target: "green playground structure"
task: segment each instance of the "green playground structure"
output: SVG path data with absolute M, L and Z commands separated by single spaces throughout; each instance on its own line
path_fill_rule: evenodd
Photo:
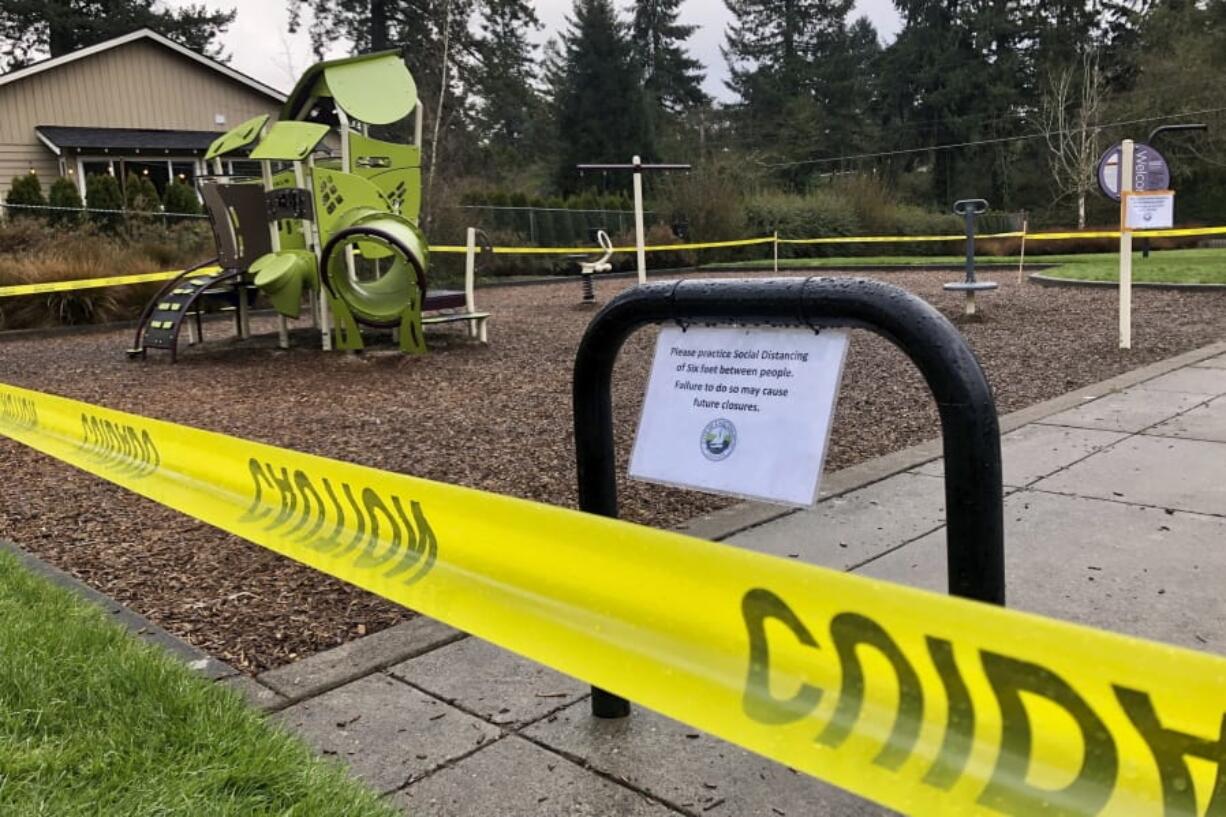
M 361 327 L 391 329 L 404 353 L 419 354 L 425 352 L 424 324 L 465 322 L 469 335 L 486 343 L 488 314 L 476 311 L 473 300 L 474 232 L 470 229 L 465 291 L 428 290 L 429 246 L 418 225 L 421 206 L 421 109 L 414 80 L 397 51 L 392 51 L 318 63 L 302 76 L 273 124 L 265 114 L 243 123 L 214 141 L 205 155 L 215 174 L 199 179 L 199 188 L 214 233 L 218 256 L 186 271 L 165 285 L 144 309 L 130 356 L 143 357 L 149 348 L 168 350 L 176 358 L 181 327 L 187 323 L 191 344 L 202 339 L 201 315 L 211 306 L 234 310 L 239 337 L 250 337 L 249 313 L 258 295 L 264 295 L 279 315 L 279 346 L 289 347 L 288 321 L 301 317 L 304 295 L 324 349 L 357 351 L 365 347 Z M 371 137 L 370 127 L 392 125 L 413 115 L 413 143 L 402 144 Z M 259 164 L 259 177 L 234 174 L 235 163 Z

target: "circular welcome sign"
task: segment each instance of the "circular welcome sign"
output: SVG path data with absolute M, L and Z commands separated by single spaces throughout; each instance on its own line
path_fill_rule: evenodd
M 1151 146 L 1143 143 L 1135 143 L 1134 148 L 1133 177 L 1133 191 L 1142 192 L 1170 189 L 1170 172 L 1165 158 Z M 1115 201 L 1120 201 L 1121 178 L 1120 171 L 1122 156 L 1122 143 L 1117 143 L 1105 151 L 1099 161 L 1097 174 L 1100 188 L 1103 194 Z

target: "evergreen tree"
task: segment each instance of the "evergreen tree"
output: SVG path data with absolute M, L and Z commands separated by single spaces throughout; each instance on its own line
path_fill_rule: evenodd
M 193 49 L 219 59 L 224 57 L 218 40 L 235 18 L 235 11 L 211 11 L 202 3 L 193 3 L 171 9 L 159 0 L 0 0 L 0 71 L 10 71 L 47 56 L 56 57 L 143 27 L 149 28 Z
M 471 75 L 472 90 L 477 99 L 474 117 L 480 141 L 498 157 L 522 161 L 530 151 L 534 128 L 540 117 L 542 104 L 539 94 L 532 85 L 537 69 L 534 56 L 535 48 L 529 38 L 529 31 L 540 28 L 540 23 L 530 3 L 520 0 L 480 0 L 480 22 L 475 44 L 476 59 Z
M 148 176 L 129 173 L 124 182 L 124 209 L 133 213 L 146 214 L 156 212 L 161 209 L 161 202 L 154 185 Z
M 189 215 L 199 215 L 201 211 L 201 206 L 195 191 L 187 184 L 175 180 L 168 184 L 163 196 L 163 204 L 165 212 L 169 213 Z
M 6 204 L 15 206 L 13 215 L 31 215 L 40 214 L 39 211 L 26 210 L 21 208 L 45 206 L 47 202 L 43 193 L 40 179 L 34 172 L 12 177 L 9 190 L 6 195 Z
M 954 199 L 971 196 L 989 198 L 995 207 L 1008 207 L 1012 177 L 1008 169 L 1019 159 L 1017 142 L 1003 141 L 1026 130 L 1022 114 L 1035 105 L 1033 48 L 1035 40 L 1034 22 L 1013 0 L 985 0 L 973 4 L 950 0 L 898 0 L 904 28 L 884 56 L 882 70 L 883 149 L 907 151 L 898 157 L 902 170 L 927 169 L 932 202 L 947 208 Z M 914 151 L 923 144 L 935 148 L 930 154 Z
M 779 157 L 784 176 L 794 186 L 803 186 L 814 173 L 828 169 L 827 158 L 870 150 L 875 146 L 872 112 L 877 99 L 876 80 L 880 47 L 874 27 L 864 18 L 848 23 L 853 0 L 724 0 L 735 19 L 727 31 L 724 52 L 730 71 L 729 88 L 740 96 L 739 127 L 744 139 Z
M 86 190 L 86 202 L 90 218 L 99 224 L 104 230 L 117 230 L 124 220 L 120 212 L 124 207 L 124 196 L 117 179 L 109 174 L 92 174 L 87 177 Z
M 558 65 L 552 71 L 558 85 L 553 89 L 560 148 L 557 178 L 563 191 L 573 191 L 579 185 L 575 164 L 587 162 L 625 162 L 637 154 L 645 160 L 654 159 L 655 150 L 641 78 L 628 37 L 627 26 L 618 18 L 611 0 L 575 0 L 573 15 L 568 21 L 568 29 L 562 34 Z
M 57 209 L 49 211 L 51 223 L 66 226 L 72 226 L 80 223 L 82 215 L 81 211 L 82 203 L 76 183 L 68 177 L 59 177 L 52 184 L 49 190 L 48 201 L 50 206 Z
M 635 0 L 631 28 L 631 45 L 642 76 L 645 90 L 658 109 L 675 113 L 704 104 L 709 100 L 701 87 L 705 75 L 700 62 L 689 55 L 684 44 L 699 27 L 678 23 L 680 0 Z

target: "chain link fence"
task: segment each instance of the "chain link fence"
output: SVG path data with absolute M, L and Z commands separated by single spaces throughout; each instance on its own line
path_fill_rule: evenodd
M 62 207 L 49 205 L 31 205 L 0 203 L 0 218 L 7 220 L 22 218 L 38 219 L 53 225 L 69 225 L 86 221 L 110 228 L 155 224 L 168 227 L 184 223 L 207 223 L 207 216 L 203 214 L 171 213 L 160 211 L 139 211 L 110 209 Z
M 633 231 L 635 222 L 634 211 L 621 209 L 576 209 L 521 206 L 462 205 L 458 207 L 472 225 L 494 234 L 520 236 L 525 244 L 533 246 L 552 246 L 587 245 L 593 242 L 594 230 L 605 229 L 611 236 L 624 235 Z M 645 218 L 648 224 L 654 222 L 655 212 L 645 211 Z

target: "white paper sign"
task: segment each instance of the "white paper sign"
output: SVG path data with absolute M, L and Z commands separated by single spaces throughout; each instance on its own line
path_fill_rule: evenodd
M 1125 229 L 1136 230 L 1159 229 L 1170 229 L 1174 224 L 1174 191 L 1161 191 L 1151 193 L 1130 193 L 1126 195 Z
M 810 329 L 664 327 L 660 333 L 629 470 L 631 478 L 793 505 L 813 505 L 816 499 L 848 343 L 847 331 L 824 329 L 819 334 Z

